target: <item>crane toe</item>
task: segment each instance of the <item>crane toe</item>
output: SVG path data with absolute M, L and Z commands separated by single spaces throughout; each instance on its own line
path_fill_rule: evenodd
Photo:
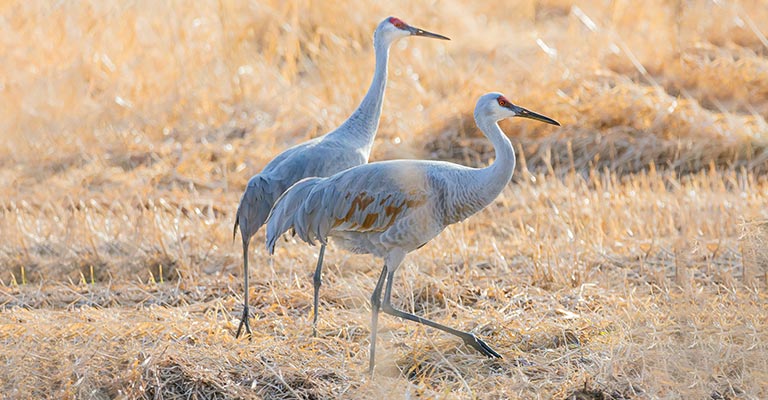
M 241 333 L 242 329 L 245 328 L 245 334 L 249 337 L 249 341 L 252 336 L 251 329 L 249 323 L 249 310 L 247 304 L 244 308 L 242 316 L 235 335 L 236 338 L 239 338 Z
M 469 345 L 485 356 L 491 358 L 502 358 L 502 356 L 494 350 L 487 344 L 475 335 L 470 333 L 464 339 L 465 344 Z

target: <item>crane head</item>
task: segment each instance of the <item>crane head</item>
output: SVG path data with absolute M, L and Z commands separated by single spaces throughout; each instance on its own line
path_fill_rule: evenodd
M 501 93 L 492 92 L 482 96 L 478 101 L 475 113 L 479 113 L 498 120 L 513 117 L 521 117 L 531 119 L 558 126 L 561 124 L 553 119 L 537 113 L 516 105 L 511 102 Z
M 438 34 L 423 30 L 423 29 L 411 26 L 400 19 L 396 17 L 388 17 L 382 21 L 376 29 L 375 36 L 381 35 L 388 43 L 390 43 L 398 39 L 409 36 L 420 36 L 430 38 L 445 40 L 450 40 L 448 37 Z

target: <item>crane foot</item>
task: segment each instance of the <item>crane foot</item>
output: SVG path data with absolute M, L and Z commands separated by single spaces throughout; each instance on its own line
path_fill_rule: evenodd
M 493 358 L 501 358 L 503 357 L 475 335 L 471 333 L 468 333 L 468 336 L 464 337 L 464 343 L 472 347 L 482 354 L 488 357 Z
M 245 328 L 245 332 L 250 341 L 252 333 L 249 323 L 249 308 L 246 304 L 244 307 L 242 316 L 235 335 L 236 338 L 239 338 L 243 327 Z

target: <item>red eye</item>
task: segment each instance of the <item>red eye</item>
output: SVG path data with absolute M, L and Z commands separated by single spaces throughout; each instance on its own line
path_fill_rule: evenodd
M 497 100 L 499 105 L 502 107 L 506 107 L 510 104 L 508 100 L 506 100 L 503 96 L 499 96 Z
M 391 17 L 390 19 L 389 17 L 389 22 L 396 27 L 400 29 L 403 29 L 406 25 L 403 21 L 395 17 Z

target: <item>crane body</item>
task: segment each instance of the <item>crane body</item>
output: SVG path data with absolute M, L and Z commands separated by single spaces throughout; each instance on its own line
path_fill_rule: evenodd
M 463 220 L 483 209 L 492 202 L 510 181 L 516 162 L 513 146 L 498 126 L 499 119 L 511 117 L 526 117 L 559 126 L 556 121 L 513 104 L 499 93 L 488 93 L 478 100 L 474 114 L 477 125 L 493 144 L 497 159 L 487 168 L 472 168 L 448 162 L 417 160 L 394 160 L 361 165 L 325 178 L 318 177 L 301 180 L 286 191 L 275 204 L 267 222 L 267 249 L 272 254 L 278 237 L 292 228 L 300 239 L 310 244 L 318 242 L 325 247 L 331 237 L 341 247 L 353 252 L 373 255 L 383 259 L 385 264 L 371 298 L 372 311 L 370 361 L 369 370 L 373 371 L 375 352 L 376 330 L 379 311 L 434 327 L 462 338 L 464 342 L 486 356 L 501 357 L 498 353 L 472 333 L 460 331 L 394 308 L 390 302 L 394 274 L 407 254 L 423 246 L 448 226 Z M 380 296 L 386 282 L 383 300 Z

